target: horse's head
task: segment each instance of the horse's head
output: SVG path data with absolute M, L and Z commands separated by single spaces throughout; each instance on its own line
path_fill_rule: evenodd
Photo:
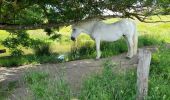
M 75 41 L 75 40 L 80 33 L 92 34 L 91 33 L 92 31 L 96 22 L 99 22 L 95 20 L 91 20 L 89 21 L 84 22 L 80 23 L 77 23 L 73 25 L 72 24 L 72 29 L 71 40 Z
M 78 35 L 83 32 L 83 29 L 73 26 L 72 25 L 72 29 L 71 40 L 74 41 L 75 41 Z

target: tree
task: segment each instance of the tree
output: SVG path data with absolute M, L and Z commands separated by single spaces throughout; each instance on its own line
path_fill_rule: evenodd
M 6 30 L 9 29 L 30 29 L 45 28 L 49 28 L 53 27 L 56 28 L 60 26 L 69 25 L 75 22 L 86 20 L 93 18 L 99 18 L 118 17 L 125 17 L 134 18 L 134 17 L 140 20 L 141 21 L 146 21 L 146 18 L 151 15 L 156 14 L 156 15 L 161 14 L 169 14 L 170 10 L 170 1 L 168 0 L 0 0 L 0 29 Z

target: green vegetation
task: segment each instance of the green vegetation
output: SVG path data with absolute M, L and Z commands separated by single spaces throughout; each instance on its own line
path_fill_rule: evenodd
M 72 98 L 77 98 L 81 100 L 97 100 L 101 99 L 110 100 L 135 100 L 136 96 L 136 68 L 134 69 L 122 70 L 116 67 L 115 63 L 110 61 L 111 60 L 106 60 L 103 65 L 103 69 L 101 73 L 93 74 L 92 75 L 85 78 L 82 84 L 82 87 L 80 91 L 80 94 L 77 94 L 77 97 L 74 97 L 68 84 L 64 76 L 65 67 L 62 67 L 62 71 L 59 72 L 57 76 L 49 74 L 51 73 L 46 70 L 40 71 L 32 71 L 32 70 L 26 73 L 24 77 L 24 84 L 28 87 L 30 92 L 33 93 L 32 98 L 34 98 L 37 100 L 41 99 L 60 100 L 66 100 Z M 170 94 L 170 67 L 169 69 L 170 65 L 170 51 L 169 47 L 166 46 L 168 45 L 162 45 L 157 52 L 153 54 L 151 62 L 149 81 L 149 89 L 148 100 L 169 100 Z M 0 98 L 5 98 L 9 93 L 11 91 L 15 88 L 17 87 L 16 82 L 12 82 L 5 91 L 1 89 L 2 94 Z
M 106 62 L 104 66 L 103 73 L 101 74 L 96 74 L 91 76 L 84 81 L 83 87 L 80 94 L 80 100 L 100 100 L 98 99 L 104 100 L 102 99 L 109 100 L 135 100 L 136 96 L 136 69 L 129 70 L 125 72 L 118 71 L 114 72 L 115 70 L 111 68 L 114 68 L 111 62 Z M 159 52 L 154 53 L 152 57 L 152 62 L 150 71 L 149 82 L 149 91 L 148 100 L 169 100 L 170 98 L 170 69 L 169 71 L 170 67 L 170 49 L 165 46 L 167 45 L 164 45 L 159 48 Z
M 80 59 L 94 58 L 96 55 L 94 42 L 86 35 L 82 35 L 78 37 L 77 43 L 71 42 L 70 37 L 71 30 L 70 26 L 62 28 L 59 26 L 64 26 L 74 22 L 79 22 L 83 20 L 85 21 L 94 17 L 95 18 L 100 16 L 105 18 L 116 15 L 108 13 L 113 12 L 117 12 L 122 14 L 122 17 L 129 18 L 136 18 L 141 21 L 170 21 L 170 0 L 0 0 L 0 49 L 6 49 L 6 53 L 0 55 L 0 66 L 7 67 L 19 66 L 21 65 L 39 63 L 55 63 Z M 149 94 L 147 98 L 149 100 L 170 100 L 170 52 L 170 48 L 165 44 L 170 43 L 170 23 L 143 23 L 135 20 L 138 26 L 139 36 L 139 47 L 155 45 L 159 47 L 159 51 L 153 54 L 152 57 L 151 68 L 149 80 Z M 128 100 L 134 100 L 136 95 L 136 70 L 134 69 L 126 71 L 117 70 L 114 64 L 108 61 L 106 61 L 103 67 L 102 73 L 92 75 L 85 79 L 79 95 L 74 98 L 89 100 Z M 44 71 L 40 72 L 35 70 L 27 73 L 24 77 L 24 84 L 33 95 L 31 95 L 34 100 L 68 100 L 72 99 L 71 89 L 63 76 L 63 71 L 59 77 L 51 76 L 51 72 Z M 127 47 L 123 37 L 121 40 L 110 43 L 103 42 L 101 45 L 102 57 L 107 57 L 119 54 L 127 51 Z M 13 89 L 17 88 L 18 82 L 10 82 L 7 87 L 0 85 L 0 99 L 5 99 Z M 113 22 L 119 19 L 114 18 L 106 20 L 107 23 Z M 60 57 L 65 57 L 62 59 L 57 59 Z
M 119 69 L 113 68 L 116 66 L 112 63 L 114 62 L 106 61 L 104 64 L 104 68 L 102 72 L 102 74 L 96 74 L 91 76 L 84 81 L 83 86 L 81 90 L 80 96 L 80 100 L 135 100 L 136 92 L 136 75 L 135 71 L 131 70 L 124 71 Z
M 0 100 L 4 100 L 7 98 L 5 97 L 9 97 L 8 96 L 14 89 L 18 87 L 18 81 L 12 81 L 7 84 L 4 84 L 8 86 L 4 87 L 1 83 L 0 86 Z
M 159 52 L 158 52 L 154 54 L 153 54 L 152 58 L 152 62 L 150 71 L 150 75 L 149 79 L 150 77 L 149 86 L 150 84 L 149 91 L 149 97 L 147 98 L 154 100 L 161 100 L 159 99 L 165 100 L 169 100 L 170 98 L 170 69 L 170 48 L 166 47 L 166 45 L 162 45 L 164 46 L 160 46 Z
M 66 81 L 64 80 L 62 72 L 59 74 L 61 74 L 60 77 L 54 77 L 53 75 L 53 77 L 48 74 L 50 73 L 43 71 L 45 72 L 32 71 L 30 72 L 29 72 L 25 75 L 24 80 L 25 78 L 25 83 L 29 88 L 29 89 L 33 94 L 33 98 L 35 98 L 37 100 L 70 100 L 71 96 L 71 92 L 69 87 Z
M 80 100 L 135 100 L 136 98 L 136 68 L 124 70 L 117 68 L 114 62 L 109 61 L 111 60 L 106 60 L 103 65 L 103 69 L 101 73 L 99 73 L 93 74 L 83 79 L 84 80 L 79 94 L 76 94 L 77 97 L 74 97 L 68 84 L 64 77 L 64 73 L 65 68 L 64 67 L 60 73 L 59 77 L 50 76 L 50 73 L 45 70 L 41 72 L 39 71 L 30 71 L 26 74 L 24 78 L 26 86 L 28 86 L 30 91 L 34 94 L 33 97 L 34 98 L 38 99 L 63 100 L 74 98 L 78 98 Z M 147 99 L 150 100 L 169 100 L 170 94 L 170 72 L 169 68 L 170 64 L 170 49 L 165 46 L 167 45 L 164 45 L 159 47 L 159 51 L 153 54 L 151 62 L 152 62 L 150 70 L 149 83 L 149 93 Z
M 52 54 L 50 55 L 40 55 L 42 56 L 34 55 L 25 55 L 17 57 L 12 57 L 14 56 L 4 57 L 0 58 L 0 66 L 11 67 L 17 67 L 23 65 L 31 64 L 44 63 L 54 63 L 61 62 L 56 58 L 58 54 Z

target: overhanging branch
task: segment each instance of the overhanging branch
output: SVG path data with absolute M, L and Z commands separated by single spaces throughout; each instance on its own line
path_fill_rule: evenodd
M 26 25 L 22 25 L 10 24 L 0 23 L 0 30 L 31 30 L 38 29 L 53 28 L 57 28 L 61 26 L 67 26 L 75 23 L 77 22 L 71 21 L 73 22 L 54 23 L 40 24 Z M 128 13 L 129 18 L 133 18 L 134 17 L 138 19 L 139 21 L 147 23 L 151 23 L 164 22 L 170 22 L 170 20 L 166 21 L 160 21 L 162 20 L 158 21 L 149 21 L 145 20 L 145 19 L 144 15 L 142 18 L 140 15 L 132 13 Z M 112 15 L 108 15 L 106 16 L 96 16 L 85 18 L 87 19 L 76 21 L 78 22 L 82 22 L 87 21 L 93 19 L 99 19 L 101 20 L 109 18 L 113 18 L 117 17 L 121 18 L 119 17 L 123 18 L 125 16 Z

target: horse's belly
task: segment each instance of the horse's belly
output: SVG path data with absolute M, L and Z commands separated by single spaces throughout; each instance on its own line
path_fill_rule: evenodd
M 100 39 L 103 41 L 115 41 L 121 38 L 122 35 L 114 33 L 115 34 L 102 34 Z

